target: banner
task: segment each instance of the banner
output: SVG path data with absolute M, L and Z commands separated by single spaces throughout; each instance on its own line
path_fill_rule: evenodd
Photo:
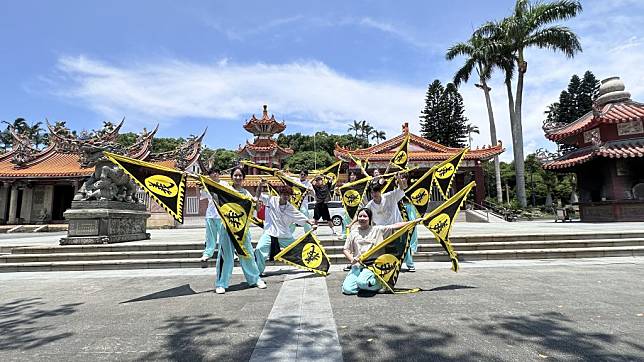
M 122 170 L 142 189 L 174 218 L 179 222 L 183 224 L 183 212 L 187 174 L 181 171 L 151 163 L 107 152 L 103 152 L 105 156 Z
M 275 175 L 288 187 L 290 187 L 292 192 L 290 198 L 289 202 L 299 210 L 305 197 L 308 190 L 306 186 L 286 175 L 281 172 L 276 172 Z
M 214 200 L 218 200 L 215 205 L 237 254 L 246 257 L 252 256 L 252 250 L 247 250 L 244 246 L 245 236 L 249 226 L 252 221 L 254 210 L 254 200 L 230 188 L 221 185 L 204 176 L 200 176 L 201 181 L 208 192 L 210 192 Z
M 410 186 L 405 190 L 405 194 L 417 211 L 419 216 L 424 215 L 427 211 L 430 202 L 433 180 L 433 174 L 436 168 L 431 168 Z
M 364 176 L 370 176 L 367 172 L 367 170 L 369 163 L 368 159 L 364 160 L 361 160 L 356 158 L 350 153 L 348 153 L 348 154 L 350 158 L 356 165 L 361 171 Z
M 361 179 L 350 183 L 345 184 L 339 188 L 342 204 L 349 217 L 350 221 L 354 218 L 355 214 L 362 204 L 365 194 L 367 188 L 372 177 L 365 177 Z
M 459 269 L 457 255 L 453 248 L 449 239 L 449 235 L 455 220 L 459 212 L 461 207 L 466 200 L 467 196 L 476 183 L 473 181 L 466 186 L 430 213 L 423 217 L 423 223 L 433 234 L 449 255 L 452 265 L 452 270 L 456 272 Z
M 248 160 L 241 160 L 240 163 L 249 167 L 255 168 L 265 172 L 271 175 L 273 175 L 280 169 L 268 167 L 260 165 Z
M 409 133 L 406 133 L 403 141 L 390 161 L 390 164 L 400 169 L 405 169 L 407 166 L 409 156 L 408 151 L 408 146 L 410 138 Z
M 328 181 L 329 189 L 332 190 L 335 188 L 339 175 L 342 162 L 340 159 L 331 165 L 321 170 L 317 170 L 313 173 L 316 175 L 321 175 L 326 177 Z
M 410 232 L 417 223 L 411 223 L 397 230 L 391 235 L 381 242 L 377 244 L 359 257 L 360 263 L 373 272 L 378 280 L 382 283 L 385 288 L 394 293 L 396 292 L 394 288 L 398 278 L 401 266 L 407 250 L 409 246 Z
M 435 170 L 433 178 L 440 192 L 444 199 L 448 198 L 450 188 L 460 164 L 464 157 L 464 156 L 469 150 L 468 148 L 464 148 L 458 153 L 447 160 L 435 166 Z
M 287 264 L 325 276 L 328 275 L 328 271 L 330 266 L 330 260 L 321 244 L 315 235 L 310 230 L 276 255 L 275 260 L 283 262 Z

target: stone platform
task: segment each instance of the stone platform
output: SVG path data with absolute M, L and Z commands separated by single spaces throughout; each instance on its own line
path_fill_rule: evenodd
M 139 204 L 104 200 L 106 201 L 73 201 L 71 207 L 63 214 L 69 224 L 67 237 L 60 238 L 60 245 L 75 245 L 106 244 L 149 239 L 151 235 L 146 232 L 146 221 L 150 216 L 144 204 Z

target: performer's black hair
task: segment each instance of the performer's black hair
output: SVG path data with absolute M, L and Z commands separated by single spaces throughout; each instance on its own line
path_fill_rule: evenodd
M 216 167 L 212 167 L 208 172 L 209 175 L 214 173 L 221 174 L 221 170 L 220 169 Z
M 304 169 L 302 169 L 298 172 L 301 173 L 299 174 L 304 173 L 307 177 L 309 173 L 308 170 Z
M 238 170 L 241 172 L 243 180 L 244 178 L 245 180 L 246 174 L 241 166 L 235 166 L 237 167 L 233 167 L 230 172 L 230 177 L 232 178 L 235 171 Z

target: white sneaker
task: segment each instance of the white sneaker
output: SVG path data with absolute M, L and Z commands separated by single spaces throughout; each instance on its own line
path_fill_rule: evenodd
M 200 262 L 207 262 L 209 258 L 208 256 L 202 256 L 200 260 L 202 261 Z
M 215 293 L 218 294 L 224 294 L 225 292 L 225 288 L 221 287 L 217 287 L 215 290 Z
M 267 287 L 266 283 L 262 280 L 260 279 L 257 283 L 257 285 L 256 283 L 257 288 L 262 289 L 266 289 Z

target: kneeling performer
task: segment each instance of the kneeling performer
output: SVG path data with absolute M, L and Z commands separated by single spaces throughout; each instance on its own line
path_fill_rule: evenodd
M 264 232 L 259 240 L 255 250 L 255 258 L 260 273 L 263 273 L 269 256 L 274 256 L 280 251 L 276 248 L 284 248 L 294 242 L 294 238 L 290 229 L 290 225 L 294 223 L 301 226 L 308 223 L 315 229 L 316 227 L 313 220 L 309 220 L 301 211 L 296 209 L 289 201 L 292 192 L 289 187 L 285 186 L 278 189 L 279 196 L 270 196 L 262 193 L 262 188 L 267 184 L 266 180 L 262 180 L 259 185 L 257 191 L 257 199 L 265 205 L 265 211 Z

